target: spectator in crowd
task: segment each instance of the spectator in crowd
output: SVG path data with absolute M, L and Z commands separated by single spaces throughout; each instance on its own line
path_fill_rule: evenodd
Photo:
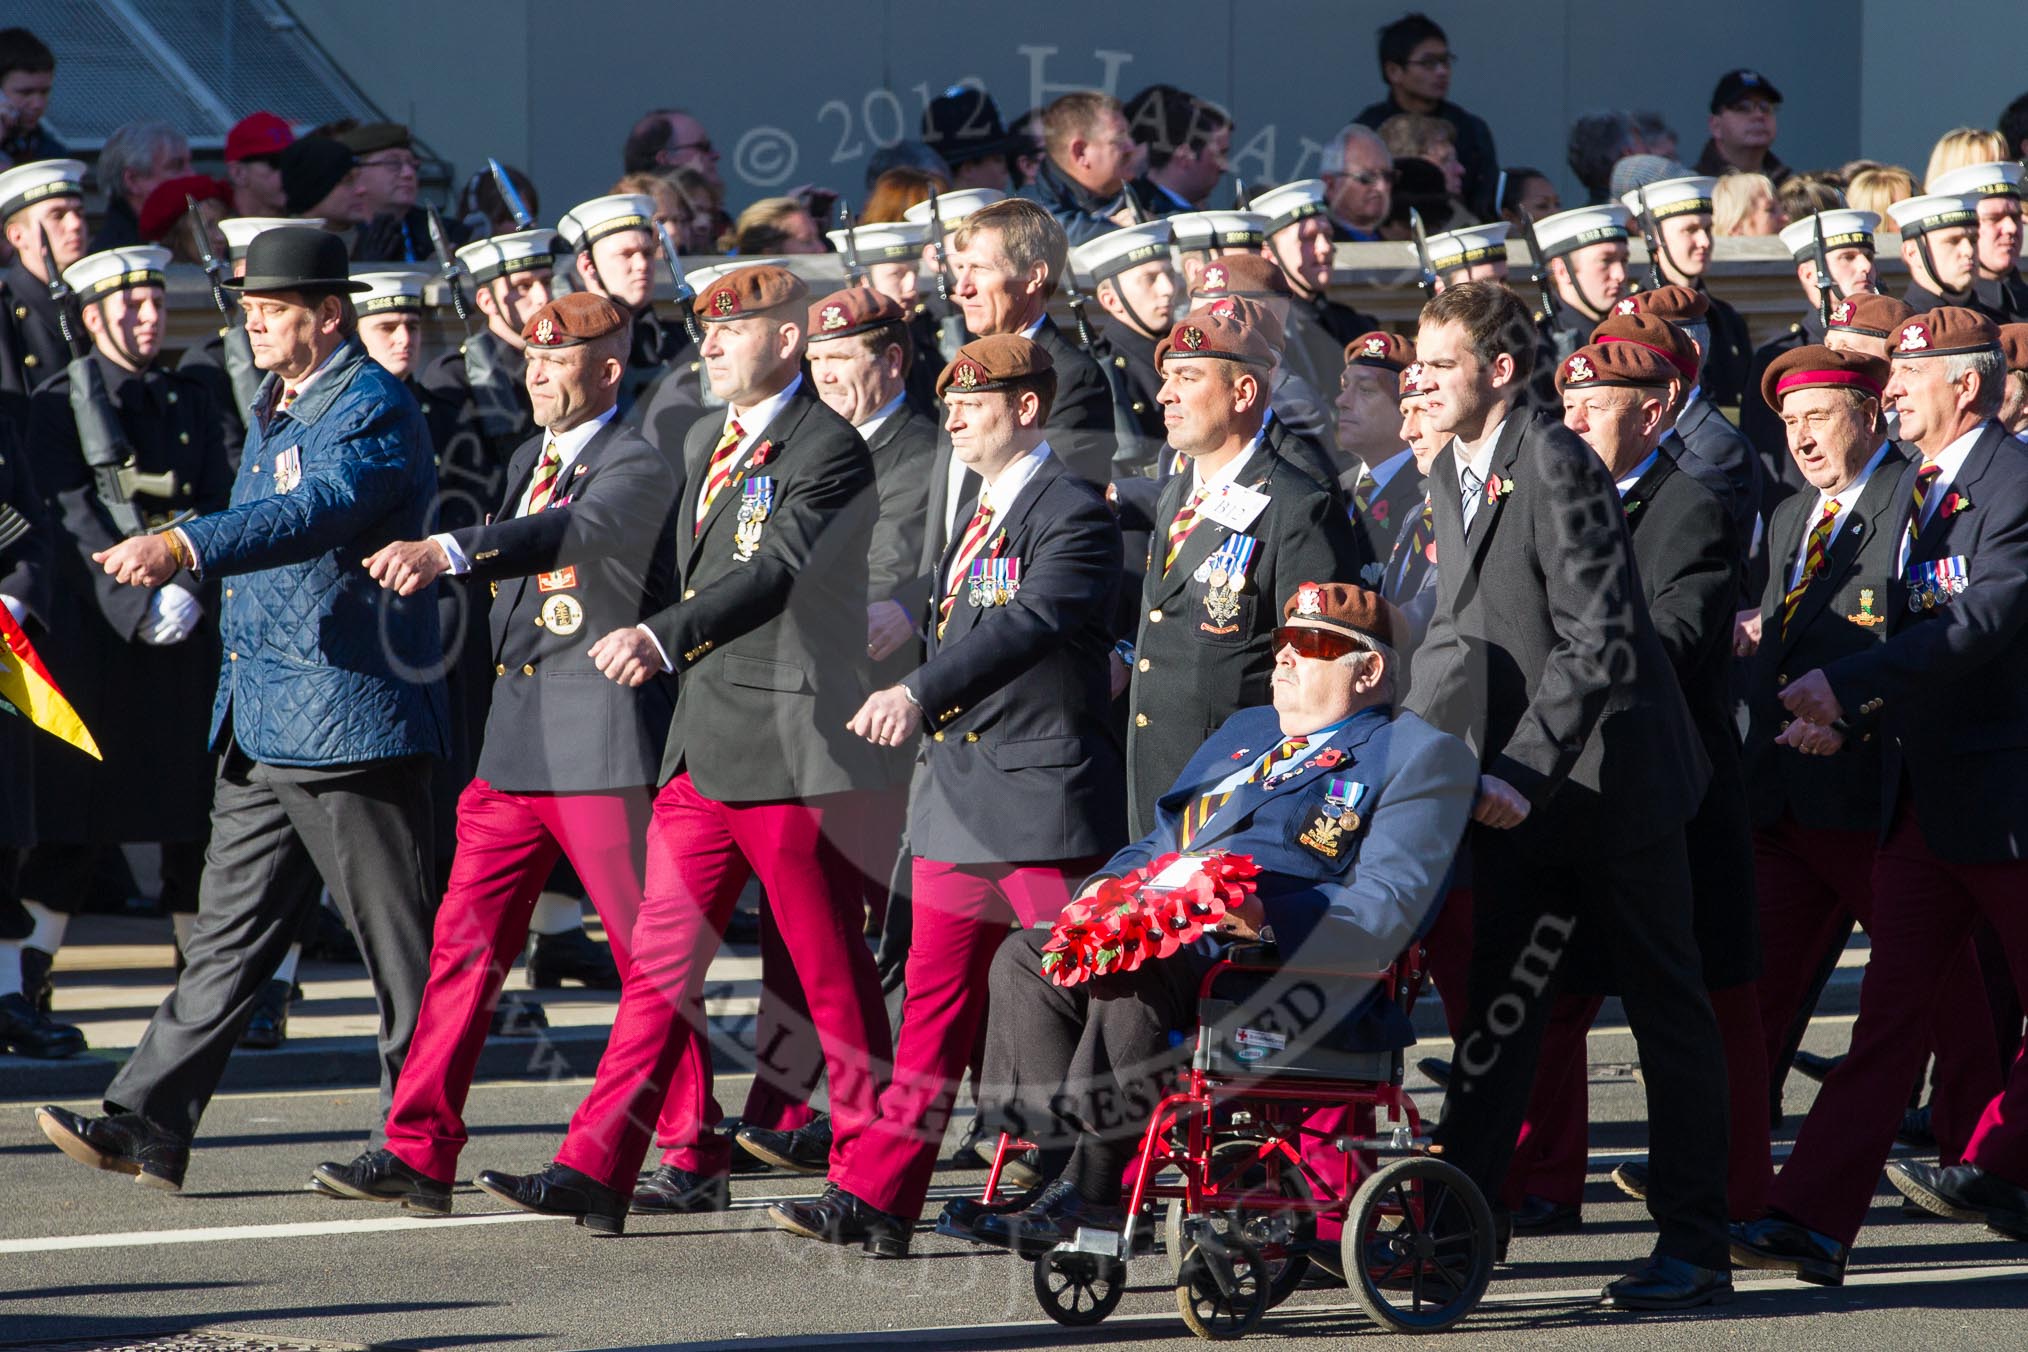
M 1231 118 L 1218 106 L 1169 84 L 1156 84 L 1137 93 L 1123 107 L 1130 135 L 1146 154 L 1146 167 L 1128 186 L 1143 215 L 1152 216 L 1197 210 L 1207 205 L 1215 187 L 1226 171 L 1232 136 Z
M 1136 149 L 1120 104 L 1108 94 L 1081 90 L 1060 97 L 1049 105 L 1044 114 L 1045 160 L 1034 183 L 1015 194 L 1040 203 L 1059 222 L 1073 247 L 1134 219 L 1124 187 Z
M 953 186 L 946 178 L 913 168 L 899 167 L 884 172 L 873 184 L 859 217 L 860 224 L 903 221 L 908 208 L 928 199 L 932 186 L 940 193 L 947 191 Z
M 353 250 L 354 261 L 411 263 L 431 257 L 433 250 L 426 214 L 417 204 L 420 163 L 408 127 L 396 123 L 374 122 L 341 131 L 335 138 L 354 154 L 365 224 Z M 461 223 L 447 224 L 454 244 L 463 242 Z
M 1659 112 L 1651 110 L 1637 110 L 1630 115 L 1635 131 L 1646 153 L 1674 160 L 1677 156 L 1679 145 L 1678 134 Z
M 286 215 L 323 221 L 327 229 L 347 237 L 348 249 L 357 227 L 367 219 L 363 194 L 352 150 L 330 137 L 311 135 L 296 140 L 281 157 Z
M 1043 108 L 1032 108 L 1014 120 L 1010 127 L 1015 148 L 1010 152 L 1009 168 L 1011 180 L 1016 191 L 1034 183 L 1039 175 L 1044 158 L 1043 146 L 1044 142 Z
M 1441 27 L 1421 13 L 1411 13 L 1383 27 L 1378 34 L 1378 55 L 1382 78 L 1390 88 L 1388 97 L 1361 110 L 1354 121 L 1376 129 L 1396 114 L 1413 113 L 1440 118 L 1454 128 L 1454 146 L 1463 169 L 1461 189 L 1455 191 L 1480 220 L 1494 215 L 1493 200 L 1499 163 L 1491 130 L 1483 120 L 1449 101 L 1448 95 L 1457 57 Z
M 1911 171 L 1899 166 L 1884 165 L 1859 171 L 1851 175 L 1846 192 L 1847 204 L 1853 208 L 1870 211 L 1885 218 L 1893 204 L 1916 195 L 1915 182 Z
M 1016 165 L 1024 157 L 1032 158 L 1036 147 L 1034 139 L 1020 128 L 1010 132 L 1004 125 L 996 102 L 986 90 L 973 82 L 952 85 L 927 104 L 921 119 L 921 141 L 944 162 L 944 176 L 954 188 L 979 187 L 1007 193 L 1018 178 Z
M 212 256 L 220 261 L 227 257 L 226 242 L 216 223 L 233 214 L 231 185 L 207 175 L 190 175 L 163 181 L 150 194 L 140 211 L 139 226 L 144 241 L 167 245 L 178 262 L 201 263 L 189 227 L 190 203 L 194 200 Z
M 680 246 L 682 235 L 689 223 L 690 212 L 687 201 L 666 174 L 645 172 L 624 174 L 608 191 L 613 194 L 637 194 L 650 198 L 654 204 L 654 221 L 658 224 L 666 224 L 677 234 Z
M 1450 124 L 1438 118 L 1412 113 L 1395 115 L 1380 127 L 1380 135 L 1397 161 L 1412 158 L 1422 160 L 1437 168 L 1442 175 L 1446 193 L 1454 197 L 1461 197 L 1465 170 L 1457 152 L 1454 131 Z
M 1846 205 L 1845 193 L 1825 176 L 1813 173 L 1794 175 L 1780 185 L 1777 192 L 1778 205 L 1785 222 L 1801 220 L 1822 211 L 1837 209 Z
M 468 241 L 517 232 L 521 227 L 494 179 L 489 166 L 482 166 L 463 183 L 456 204 L 456 215 L 467 232 Z M 540 217 L 540 194 L 527 174 L 514 166 L 502 165 L 510 182 L 531 215 Z
M 1609 181 L 1610 198 L 1625 204 L 1626 195 L 1653 183 L 1691 176 L 1690 170 L 1676 161 L 1651 153 L 1641 153 L 1625 156 L 1613 166 Z
M 627 173 L 654 172 L 687 169 L 699 174 L 710 189 L 713 201 L 713 238 L 733 225 L 723 210 L 724 184 L 718 168 L 720 156 L 702 123 L 684 109 L 659 108 L 641 115 L 623 145 L 623 171 Z
M 231 188 L 231 217 L 277 217 L 286 213 L 286 196 L 280 168 L 280 156 L 296 139 L 288 122 L 271 112 L 257 111 L 240 120 L 227 133 L 224 150 L 227 178 Z
M 53 89 L 55 58 L 48 46 L 24 27 L 0 28 L 0 169 L 44 159 L 63 158 L 66 147 L 41 125 Z
M 1965 127 L 1959 127 L 1943 134 L 1933 147 L 1924 176 L 1925 192 L 1939 192 L 1935 182 L 1941 175 L 1966 166 L 2016 158 L 2008 149 L 2004 136 L 1997 131 Z
M 734 251 L 745 256 L 755 257 L 776 254 L 819 253 L 827 252 L 821 229 L 804 204 L 795 197 L 779 196 L 761 199 L 748 207 L 739 215 L 734 228 Z
M 1410 157 L 1395 160 L 1395 184 L 1389 213 L 1382 225 L 1381 238 L 1389 240 L 1406 241 L 1414 239 L 1410 211 L 1419 212 L 1426 233 L 1436 233 L 1453 228 L 1464 208 L 1450 192 L 1443 171 L 1423 158 Z
M 1508 168 L 1505 192 L 1498 205 L 1501 218 L 1518 228 L 1527 222 L 1543 219 L 1562 210 L 1560 195 L 1553 181 L 1541 171 L 1528 166 L 1516 166 Z
M 1763 174 L 1741 173 L 1721 176 L 1714 192 L 1714 224 L 1717 234 L 1724 236 L 1762 236 L 1775 234 L 1787 223 L 1771 180 Z
M 869 194 L 883 174 L 898 168 L 933 176 L 947 183 L 952 175 L 949 167 L 940 155 L 920 140 L 902 140 L 891 146 L 878 148 L 869 156 L 864 176 L 864 185 Z
M 1997 129 L 2006 148 L 2001 158 L 2028 159 L 2028 93 L 2024 93 L 2009 104 L 1998 119 Z
M 1629 116 L 1615 109 L 1584 114 L 1573 123 L 1567 141 L 1567 164 L 1587 193 L 1586 205 L 1611 201 L 1610 182 L 1613 166 L 1626 156 L 1639 153 L 1640 145 Z
M 711 180 L 694 167 L 684 166 L 664 173 L 686 202 L 689 226 L 678 241 L 687 255 L 716 252 L 722 230 L 729 229 L 723 210 L 723 192 L 712 186 Z
M 1710 99 L 1709 138 L 1696 164 L 1696 173 L 1721 177 L 1733 171 L 1763 175 L 1773 183 L 1783 182 L 1792 172 L 1771 150 L 1777 133 L 1777 109 L 1783 100 L 1777 88 L 1753 70 L 1740 69 L 1727 72 L 1718 82 Z
M 184 135 L 166 122 L 133 122 L 114 129 L 101 148 L 96 175 L 108 198 L 104 218 L 93 236 L 93 251 L 142 243 L 139 213 L 149 194 L 162 181 L 190 174 L 190 151 Z
M 1395 175 L 1393 155 L 1377 131 L 1358 122 L 1344 127 L 1323 153 L 1320 175 L 1325 183 L 1335 242 L 1370 242 L 1381 238 L 1380 229 L 1389 216 Z

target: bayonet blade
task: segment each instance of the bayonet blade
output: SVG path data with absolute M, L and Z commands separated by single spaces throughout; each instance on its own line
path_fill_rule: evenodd
M 512 181 L 506 169 L 498 159 L 489 156 L 487 162 L 492 179 L 503 202 L 508 208 L 519 230 L 534 229 L 535 220 Z

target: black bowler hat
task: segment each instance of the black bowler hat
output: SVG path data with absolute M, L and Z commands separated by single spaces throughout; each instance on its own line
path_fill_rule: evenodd
M 249 293 L 295 291 L 361 293 L 371 289 L 368 284 L 351 280 L 345 242 L 336 235 L 311 226 L 283 226 L 264 231 L 248 246 L 244 278 L 223 281 L 224 287 Z
M 1035 152 L 1037 147 L 1030 136 L 1007 133 L 995 100 L 982 88 L 968 83 L 949 87 L 943 94 L 929 102 L 921 118 L 922 140 L 954 168 L 992 155 L 1013 156 Z

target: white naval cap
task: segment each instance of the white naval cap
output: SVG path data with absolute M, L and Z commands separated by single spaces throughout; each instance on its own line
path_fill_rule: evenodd
M 1713 196 L 1717 182 L 1716 177 L 1688 176 L 1655 181 L 1622 195 L 1620 200 L 1631 213 L 1639 214 L 1644 195 L 1648 210 L 1657 221 L 1683 214 L 1696 213 L 1712 213 L 1714 209 Z
M 790 268 L 790 260 L 783 257 L 747 257 L 741 256 L 691 270 L 684 275 L 685 283 L 701 297 L 715 281 L 726 275 L 748 267 L 771 266 Z
M 1484 262 L 1503 261 L 1507 258 L 1507 238 L 1511 227 L 1508 222 L 1499 221 L 1466 227 L 1429 236 L 1426 240 L 1432 269 L 1440 274 Z
M 1974 200 L 1991 197 L 2020 198 L 2024 166 L 2018 161 L 2007 160 L 1969 165 L 1940 174 L 1926 185 L 1931 194 L 1962 196 Z
M 168 249 L 152 245 L 137 245 L 107 249 L 87 256 L 62 271 L 62 278 L 72 289 L 80 304 L 90 304 L 116 291 L 137 287 L 162 287 L 165 283 L 165 270 L 172 257 Z
M 1249 203 L 1250 210 L 1266 217 L 1265 232 L 1270 235 L 1309 216 L 1327 214 L 1326 186 L 1321 178 L 1310 178 L 1283 185 L 1253 198 Z
M 1864 248 L 1870 255 L 1875 249 L 1874 233 L 1879 227 L 1881 219 L 1877 213 L 1853 208 L 1836 208 L 1805 217 L 1783 228 L 1777 236 L 1796 261 L 1814 256 L 1817 223 L 1821 222 L 1826 252 L 1853 247 Z
M 652 230 L 655 205 L 650 197 L 640 194 L 617 194 L 598 197 L 579 204 L 562 217 L 557 230 L 573 251 L 581 251 L 601 239 L 626 230 Z
M 1007 197 L 1006 193 L 992 188 L 966 188 L 940 193 L 936 200 L 936 215 L 946 230 L 954 229 L 958 224 L 982 208 Z M 932 225 L 931 202 L 927 199 L 907 208 L 904 213 L 904 221 L 911 224 Z
M 499 277 L 520 272 L 552 270 L 556 262 L 557 234 L 554 230 L 539 228 L 506 233 L 475 240 L 458 249 L 455 256 L 470 273 L 475 284 L 483 285 Z
M 1582 207 L 1553 214 L 1534 223 L 1534 235 L 1546 259 L 1561 256 L 1595 243 L 1626 240 L 1629 236 L 1630 213 L 1616 202 Z
M 1230 248 L 1256 248 L 1265 240 L 1268 218 L 1257 211 L 1209 210 L 1175 214 L 1164 218 L 1170 227 L 1175 247 L 1186 252 Z
M 0 221 L 4 221 L 28 206 L 52 197 L 82 197 L 86 167 L 82 162 L 68 159 L 51 159 L 31 162 L 0 172 Z
M 353 270 L 350 275 L 352 280 L 366 285 L 367 289 L 353 297 L 357 313 L 362 316 L 398 311 L 419 313 L 425 308 L 423 292 L 429 273 L 410 270 L 389 270 L 371 271 Z
M 1955 194 L 1933 193 L 1904 199 L 1891 205 L 1890 212 L 1900 234 L 1905 237 L 1928 233 L 1957 226 L 1976 227 L 1977 215 L 1975 199 Z
M 218 222 L 218 227 L 226 241 L 229 261 L 244 261 L 251 242 L 259 235 L 271 229 L 293 226 L 324 227 L 326 222 L 321 218 L 269 217 L 229 217 Z
M 827 237 L 842 258 L 848 255 L 848 241 L 861 264 L 918 262 L 931 233 L 928 222 L 904 222 L 881 222 L 858 225 L 850 232 L 839 230 L 827 232 Z
M 1109 231 L 1069 250 L 1068 260 L 1074 276 L 1085 278 L 1091 286 L 1153 260 L 1167 261 L 1172 237 L 1171 225 L 1164 219 L 1157 219 Z

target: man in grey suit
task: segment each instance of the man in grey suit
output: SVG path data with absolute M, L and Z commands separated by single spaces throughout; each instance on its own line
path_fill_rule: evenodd
M 1496 1195 L 1513 1151 L 1561 961 L 1579 924 L 1596 929 L 1624 998 L 1645 1071 L 1653 1142 L 1649 1205 L 1662 1231 L 1654 1255 L 1608 1287 L 1607 1298 L 1623 1308 L 1683 1308 L 1729 1295 L 1725 1200 L 1725 1082 L 1716 1023 L 1698 973 L 1683 830 L 1708 781 L 1709 766 L 1637 585 L 1620 500 L 1601 462 L 1575 434 L 1523 407 L 1535 350 L 1522 303 L 1496 282 L 1449 287 L 1423 309 L 1417 342 L 1431 429 L 1454 438 L 1430 466 L 1439 589 L 1427 635 L 1415 656 L 1408 709 L 1467 740 L 1481 756 L 1481 783 L 1467 839 L 1476 892 L 1468 1007 L 1438 1138 L 1445 1156 Z

